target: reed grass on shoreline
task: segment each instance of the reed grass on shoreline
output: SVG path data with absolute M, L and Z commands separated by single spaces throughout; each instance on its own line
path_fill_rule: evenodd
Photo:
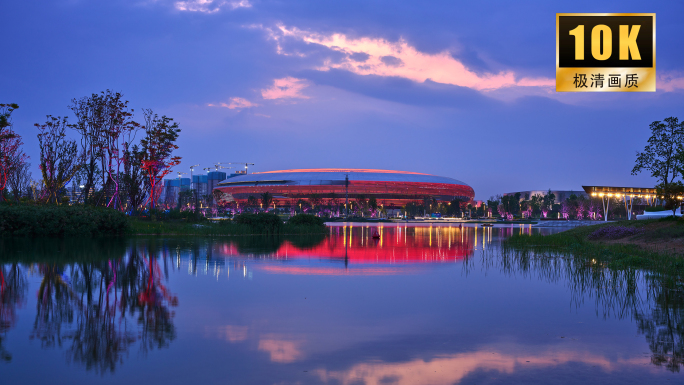
M 655 251 L 646 249 L 639 244 L 654 237 L 657 239 L 663 228 L 653 225 L 675 220 L 669 219 L 642 221 L 627 221 L 581 227 L 550 235 L 543 235 L 535 234 L 529 235 L 521 234 L 512 236 L 504 241 L 504 247 L 520 250 L 530 250 L 540 253 L 547 251 L 556 251 L 582 260 L 586 263 L 595 264 L 616 270 L 633 269 L 640 269 L 645 270 L 677 286 L 681 286 L 684 275 L 684 258 L 668 250 Z M 588 237 L 598 229 L 610 226 L 625 226 L 643 228 L 642 232 L 619 242 L 612 242 L 589 240 Z M 676 221 L 673 225 L 679 225 Z

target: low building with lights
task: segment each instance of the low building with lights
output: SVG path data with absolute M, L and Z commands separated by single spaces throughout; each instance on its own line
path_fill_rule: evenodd
M 601 198 L 604 206 L 604 213 L 608 211 L 611 198 L 614 198 L 618 200 L 622 199 L 624 203 L 628 219 L 631 220 L 635 201 L 644 202 L 649 206 L 656 204 L 659 200 L 655 188 L 635 187 L 594 186 L 582 186 L 586 194 L 594 198 Z M 608 220 L 607 215 L 604 220 Z
M 386 207 L 400 207 L 410 202 L 422 201 L 426 196 L 438 202 L 449 202 L 455 199 L 471 202 L 474 197 L 474 189 L 467 184 L 455 179 L 422 173 L 387 170 L 359 169 L 297 169 L 293 170 L 270 171 L 234 176 L 219 183 L 215 189 L 221 191 L 228 202 L 234 201 L 240 204 L 246 203 L 251 196 L 259 200 L 265 192 L 271 193 L 275 206 L 288 206 L 297 204 L 300 200 L 309 201 L 314 200 L 323 204 L 335 202 L 344 204 L 346 196 L 351 200 L 362 196 L 366 199 L 375 198 L 378 204 Z
M 550 194 L 554 194 L 555 202 L 560 202 L 574 195 L 578 197 L 582 196 L 588 199 L 589 195 L 587 193 L 581 190 L 550 190 Z M 549 192 L 549 190 L 527 190 L 525 191 L 521 191 L 505 193 L 502 195 L 507 196 L 514 196 L 519 193 L 519 200 L 528 200 L 535 196 L 546 196 Z

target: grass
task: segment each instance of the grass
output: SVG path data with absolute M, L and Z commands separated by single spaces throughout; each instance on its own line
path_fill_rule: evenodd
M 198 223 L 191 223 L 180 221 L 153 221 L 131 218 L 129 221 L 130 226 L 128 235 L 178 235 L 219 236 L 248 235 L 265 234 L 254 230 L 252 226 L 234 223 L 231 221 L 221 221 L 217 223 L 206 221 Z M 300 226 L 285 224 L 279 229 L 279 234 L 313 234 L 324 233 L 328 231 L 326 227 Z
M 572 257 L 581 259 L 588 263 L 598 264 L 615 270 L 636 269 L 647 270 L 662 280 L 666 280 L 678 287 L 682 285 L 682 278 L 684 274 L 684 258 L 668 248 L 659 250 L 647 245 L 656 245 L 664 239 L 670 241 L 674 238 L 684 238 L 684 221 L 671 218 L 639 221 L 624 221 L 606 224 L 579 227 L 556 234 L 543 236 L 538 234 L 528 235 L 515 235 L 509 238 L 504 242 L 504 246 L 508 248 L 533 250 L 538 252 L 551 251 L 559 251 Z M 589 240 L 588 236 L 596 230 L 608 226 L 620 226 L 642 228 L 640 234 L 614 241 L 597 241 Z

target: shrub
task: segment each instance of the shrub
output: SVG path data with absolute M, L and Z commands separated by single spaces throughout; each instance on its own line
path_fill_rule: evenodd
M 301 226 L 311 226 L 324 227 L 325 225 L 323 219 L 314 215 L 308 214 L 297 214 L 289 219 L 287 223 L 290 225 Z
M 279 233 L 283 223 L 279 216 L 275 214 L 267 213 L 252 214 L 250 213 L 244 213 L 237 216 L 233 219 L 234 223 L 244 225 L 250 226 L 255 233 L 267 234 L 271 233 L 275 234 Z
M 597 229 L 587 236 L 588 239 L 618 239 L 623 238 L 641 233 L 644 230 L 640 228 L 621 226 L 608 226 Z
M 38 206 L 18 204 L 5 204 L 0 206 L 0 234 L 14 236 L 46 236 L 50 237 L 77 236 L 120 235 L 125 233 L 128 228 L 128 223 L 126 215 L 116 210 L 112 209 L 83 206 L 50 205 L 46 206 Z

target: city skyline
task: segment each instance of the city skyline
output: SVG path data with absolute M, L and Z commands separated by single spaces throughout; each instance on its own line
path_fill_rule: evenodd
M 71 100 L 109 89 L 122 92 L 140 121 L 143 107 L 176 119 L 182 130 L 178 142 L 182 164 L 173 170 L 187 172 L 190 165 L 201 164 L 195 172 L 220 162 L 251 162 L 250 172 L 308 168 L 369 168 L 419 172 L 455 178 L 472 186 L 479 201 L 506 192 L 535 189 L 580 190 L 582 185 L 653 186 L 657 182 L 646 174 L 630 176 L 637 152 L 645 145 L 651 122 L 680 114 L 684 80 L 677 43 L 684 27 L 677 17 L 683 5 L 669 3 L 605 2 L 576 2 L 566 5 L 539 2 L 480 4 L 435 3 L 428 9 L 409 2 L 321 4 L 313 2 L 225 1 L 157 1 L 115 1 L 104 4 L 81 1 L 49 1 L 37 5 L 17 2 L 3 5 L 6 20 L 0 28 L 6 40 L 7 59 L 0 65 L 0 102 L 20 104 L 12 118 L 37 177 L 38 147 L 34 123 L 44 123 L 46 114 L 74 117 L 67 107 Z M 555 13 L 560 12 L 623 12 L 656 12 L 658 89 L 655 93 L 579 94 L 555 93 Z

